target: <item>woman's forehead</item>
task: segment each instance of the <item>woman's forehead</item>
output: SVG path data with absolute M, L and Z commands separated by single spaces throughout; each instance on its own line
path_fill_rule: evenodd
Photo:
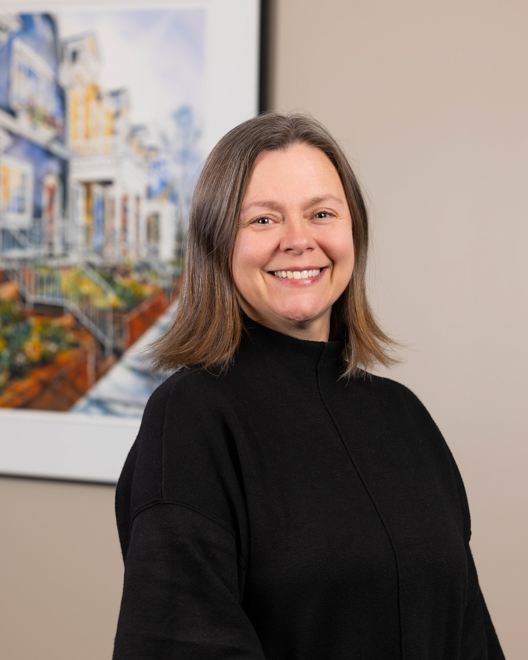
M 249 177 L 242 203 L 243 212 L 253 207 L 264 206 L 271 208 L 278 205 L 283 205 L 285 200 L 296 199 L 307 204 L 322 201 L 342 202 L 345 198 L 343 186 L 337 170 L 324 152 L 307 144 L 296 144 L 284 150 L 267 151 L 260 154 L 256 160 Z

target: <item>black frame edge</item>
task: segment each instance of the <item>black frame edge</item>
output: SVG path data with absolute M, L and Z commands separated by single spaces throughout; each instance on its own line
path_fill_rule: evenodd
M 271 22 L 271 0 L 260 0 L 260 33 L 259 56 L 259 87 L 258 110 L 259 114 L 264 112 L 270 110 L 270 89 L 269 91 L 270 75 L 269 69 L 270 63 L 270 44 Z

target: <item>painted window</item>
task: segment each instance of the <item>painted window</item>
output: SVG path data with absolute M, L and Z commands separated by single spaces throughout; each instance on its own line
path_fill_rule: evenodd
M 76 141 L 80 139 L 84 139 L 85 135 L 86 111 L 85 112 L 86 102 L 86 96 L 84 88 L 78 85 L 72 92 L 72 116 L 71 120 L 72 134 L 72 139 Z
M 11 34 L 20 30 L 22 26 L 22 22 L 17 15 L 6 12 L 0 12 L 0 47 L 4 45 L 8 40 Z
M 151 213 L 147 219 L 147 243 L 150 245 L 158 246 L 160 233 L 159 228 L 159 213 Z
M 10 100 L 12 108 L 29 116 L 33 125 L 56 131 L 60 130 L 60 118 L 58 113 L 54 75 L 53 70 L 40 55 L 20 39 L 14 39 L 11 72 Z
M 3 220 L 7 220 L 7 224 L 28 225 L 32 216 L 32 201 L 33 169 L 31 164 L 10 156 L 2 155 L 0 159 L 0 213 Z

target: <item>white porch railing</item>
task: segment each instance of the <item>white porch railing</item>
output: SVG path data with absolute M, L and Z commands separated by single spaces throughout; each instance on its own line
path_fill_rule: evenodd
M 114 335 L 112 302 L 115 297 L 113 290 L 93 269 L 86 264 L 73 266 L 68 264 L 64 265 L 40 266 L 30 262 L 20 262 L 16 264 L 11 262 L 3 269 L 9 279 L 17 283 L 20 294 L 27 305 L 41 304 L 65 307 L 101 342 L 107 355 L 112 355 L 114 344 Z
M 20 294 L 28 306 L 42 304 L 65 307 L 100 341 L 108 355 L 112 354 L 114 346 L 113 303 L 115 296 L 113 289 L 97 272 L 86 263 L 75 263 L 67 257 L 54 257 L 48 251 L 48 246 L 42 244 L 42 236 L 33 234 L 12 228 L 3 228 L 1 233 L 2 239 L 0 246 L 0 266 L 8 278 L 17 283 Z

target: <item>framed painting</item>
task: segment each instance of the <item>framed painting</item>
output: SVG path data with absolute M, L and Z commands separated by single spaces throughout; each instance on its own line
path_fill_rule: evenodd
M 7 2 L 0 0 L 0 474 L 114 484 L 136 434 L 147 399 L 161 381 L 151 374 L 141 351 L 167 329 L 177 301 L 193 185 L 208 152 L 226 131 L 259 112 L 263 6 L 259 0 L 173 0 L 162 2 L 50 0 Z

